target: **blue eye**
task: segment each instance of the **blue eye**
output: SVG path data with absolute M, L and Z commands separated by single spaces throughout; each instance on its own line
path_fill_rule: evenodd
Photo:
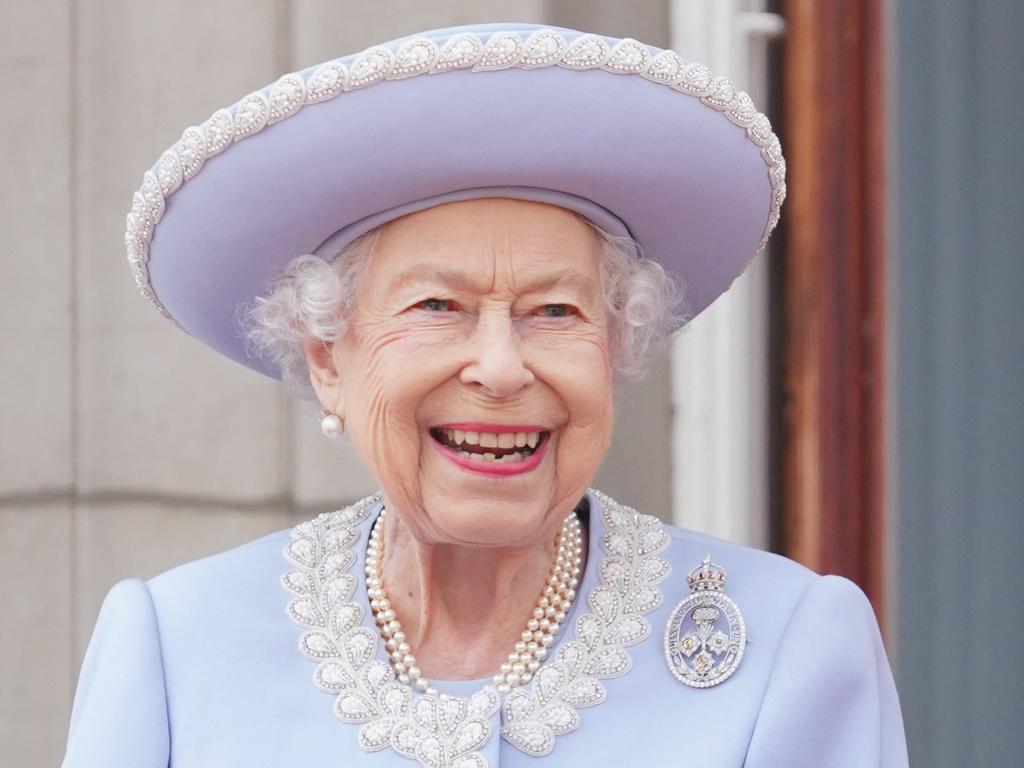
M 541 309 L 541 314 L 546 317 L 567 317 L 574 313 L 574 309 L 570 305 L 564 304 L 549 304 L 543 306 Z
M 414 306 L 417 308 L 422 309 L 432 312 L 446 312 L 456 310 L 456 305 L 452 301 L 432 298 L 420 302 Z

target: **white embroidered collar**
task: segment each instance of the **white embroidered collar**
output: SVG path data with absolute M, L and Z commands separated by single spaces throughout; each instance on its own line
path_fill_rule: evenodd
M 626 674 L 633 664 L 625 648 L 645 640 L 652 631 L 645 615 L 659 607 L 663 596 L 657 585 L 670 574 L 669 562 L 658 555 L 670 542 L 657 517 L 641 514 L 592 489 L 589 498 L 597 503 L 604 532 L 600 542 L 604 554 L 596 569 L 599 582 L 590 588 L 585 600 L 590 612 L 577 616 L 572 640 L 562 640 L 528 685 L 515 689 L 501 699 L 494 685 L 487 685 L 471 696 L 423 696 L 397 681 L 390 665 L 378 657 L 379 636 L 362 606 L 354 600 L 358 580 L 349 572 L 357 560 L 352 549 L 372 511 L 382 503 L 380 493 L 295 526 L 283 554 L 296 568 L 281 575 L 281 585 L 295 595 L 286 609 L 292 620 L 307 630 L 299 637 L 299 651 L 319 664 L 313 678 L 318 688 L 335 696 L 333 711 L 343 721 L 361 725 L 358 744 L 368 752 L 389 747 L 429 768 L 488 768 L 479 750 L 491 739 L 491 718 L 501 707 L 501 737 L 525 753 L 540 757 L 552 751 L 556 736 L 568 734 L 580 725 L 578 708 L 601 704 L 607 696 L 600 680 Z M 592 502 L 590 539 L 594 542 L 597 522 Z

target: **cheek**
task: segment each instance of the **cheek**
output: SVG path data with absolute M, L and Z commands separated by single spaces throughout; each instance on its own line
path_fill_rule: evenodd
M 437 337 L 451 335 L 428 330 L 411 330 L 398 326 L 350 335 L 346 340 L 340 365 L 346 380 L 345 408 L 352 438 L 363 457 L 379 477 L 393 474 L 396 467 L 415 465 L 420 446 L 421 430 L 416 417 L 421 402 L 430 392 L 452 376 L 452 364 L 445 351 L 453 345 Z
M 614 397 L 612 373 L 606 344 L 598 343 L 578 345 L 573 353 L 564 353 L 556 372 L 549 371 L 547 380 L 563 403 L 568 417 L 555 446 L 554 467 L 556 478 L 556 495 L 560 503 L 571 504 L 581 496 L 592 482 L 609 448 L 614 420 Z
M 613 422 L 613 373 L 608 342 L 604 334 L 594 333 L 563 340 L 559 344 L 554 340 L 536 349 L 535 371 L 554 391 L 564 405 L 568 418 L 563 437 L 567 449 L 566 454 L 587 462 L 600 461 L 606 450 Z

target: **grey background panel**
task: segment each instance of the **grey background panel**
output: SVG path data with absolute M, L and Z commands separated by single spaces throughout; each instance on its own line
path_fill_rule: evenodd
M 1020 649 L 1024 626 L 1024 603 L 1019 594 L 1024 526 L 1024 279 L 1024 168 L 1021 137 L 1024 114 L 1019 89 L 1024 70 L 1024 2 L 901 0 L 892 4 L 892 167 L 898 183 L 892 198 L 895 223 L 891 261 L 893 400 L 889 408 L 893 452 L 894 576 L 892 625 L 897 637 L 898 673 L 912 764 L 929 767 L 1024 765 L 1024 737 L 1019 721 L 1024 708 L 1024 667 Z

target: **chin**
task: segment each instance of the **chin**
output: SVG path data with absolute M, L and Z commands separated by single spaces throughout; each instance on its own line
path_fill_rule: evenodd
M 531 499 L 511 494 L 506 497 L 481 498 L 475 495 L 444 494 L 435 499 L 424 498 L 424 502 L 435 529 L 449 537 L 451 542 L 488 547 L 513 546 L 528 546 L 544 535 L 551 522 L 548 518 L 550 497 Z

